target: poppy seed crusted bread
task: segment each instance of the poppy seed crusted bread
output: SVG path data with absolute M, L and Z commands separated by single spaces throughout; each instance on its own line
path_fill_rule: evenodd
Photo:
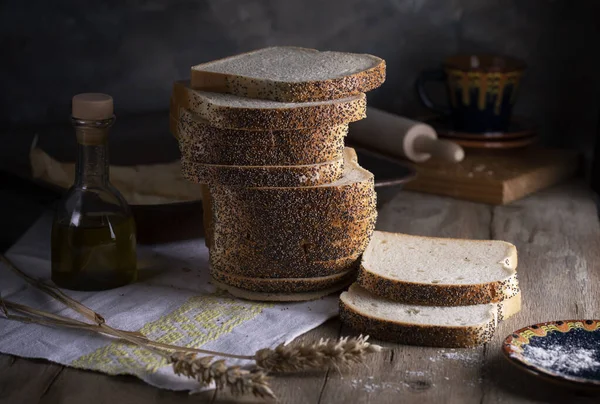
M 242 187 L 263 187 L 267 186 L 286 187 L 300 187 L 327 184 L 337 180 L 344 174 L 344 163 L 343 158 L 318 164 L 283 166 L 245 166 L 204 164 L 195 162 L 183 148 L 181 162 L 182 176 L 189 181 L 201 184 L 215 184 Z
M 213 215 L 220 215 L 222 220 L 228 220 L 232 223 L 237 220 L 260 224 L 272 221 L 279 223 L 290 221 L 308 220 L 314 223 L 318 223 L 324 219 L 330 223 L 340 225 L 349 221 L 358 221 L 370 218 L 376 211 L 376 197 L 373 174 L 361 167 L 358 163 L 355 151 L 351 148 L 346 148 L 344 152 L 344 169 L 343 176 L 336 181 L 326 184 L 315 186 L 287 187 L 228 187 L 209 184 L 213 201 Z
M 376 231 L 363 255 L 358 282 L 364 288 L 380 296 L 405 303 L 447 306 L 495 303 L 513 297 L 520 291 L 517 276 L 517 251 L 514 245 L 503 241 L 467 240 L 414 236 L 402 234 Z
M 226 291 L 233 296 L 241 299 L 257 301 L 293 302 L 302 301 L 307 301 L 319 299 L 337 292 L 347 287 L 351 281 L 343 281 L 329 288 L 314 291 L 300 292 L 259 292 L 242 288 L 240 288 L 222 283 L 212 277 L 211 282 L 218 288 Z
M 229 254 L 221 254 L 213 249 L 210 253 L 210 262 L 211 268 L 228 274 L 240 276 L 246 276 L 256 278 L 269 278 L 273 279 L 284 278 L 294 278 L 321 277 L 349 271 L 355 271 L 358 267 L 361 254 L 357 253 L 351 256 L 341 258 L 333 260 L 315 261 L 294 261 L 284 260 L 280 261 L 269 259 L 255 255 L 251 256 L 242 255 L 237 251 L 233 251 Z
M 339 159 L 343 156 L 344 138 L 348 131 L 348 126 L 344 125 L 285 131 L 238 131 L 231 129 L 221 129 L 196 121 L 190 117 L 187 110 L 182 109 L 180 116 L 180 121 L 175 123 L 175 133 L 181 149 L 197 163 L 230 165 L 271 166 L 303 165 L 316 164 Z
M 238 288 L 250 290 L 257 292 L 274 293 L 292 293 L 316 291 L 333 287 L 340 284 L 346 285 L 356 278 L 356 271 L 348 271 L 327 276 L 321 277 L 291 278 L 257 278 L 245 276 L 233 275 L 223 271 L 219 271 L 211 267 L 211 274 L 212 278 L 223 284 L 226 284 Z
M 270 47 L 194 66 L 191 69 L 191 86 L 196 89 L 237 95 L 245 97 L 286 102 L 303 102 L 336 99 L 359 93 L 363 93 L 378 87 L 385 81 L 385 61 L 372 55 L 337 52 L 322 52 L 312 49 L 293 47 Z
M 305 278 L 310 276 L 327 277 L 350 271 L 354 274 L 360 256 L 368 244 L 376 222 L 376 199 L 372 174 L 359 167 L 354 149 L 346 148 L 345 153 L 345 168 L 344 177 L 330 184 L 308 187 L 275 187 L 261 188 L 231 187 L 214 185 L 210 186 L 212 217 L 212 243 L 210 251 L 211 269 L 235 277 L 272 278 Z M 242 289 L 255 290 L 252 282 Z M 228 285 L 227 277 L 221 276 L 219 281 Z
M 204 92 L 191 89 L 188 81 L 179 81 L 174 83 L 172 96 L 174 104 L 189 110 L 216 127 L 225 128 L 257 130 L 283 130 L 342 125 L 362 119 L 366 117 L 366 98 L 364 93 L 336 100 L 300 103 L 286 103 L 240 97 L 234 95 Z
M 319 260 L 330 260 L 348 256 L 363 252 L 367 246 L 376 223 L 376 213 L 372 217 L 359 221 L 345 221 L 337 223 L 325 220 L 318 222 L 301 219 L 284 223 L 275 221 L 266 223 L 262 226 L 251 226 L 241 222 L 236 225 L 227 220 L 216 219 L 214 227 L 214 253 L 235 251 L 241 256 L 252 257 L 257 256 L 276 261 L 304 262 Z
M 500 320 L 507 318 L 519 311 L 521 307 L 520 293 L 506 300 L 500 304 L 494 303 L 465 306 L 423 306 L 400 303 L 378 297 L 354 283 L 348 290 L 340 295 L 340 319 L 347 325 L 360 332 L 367 333 L 376 338 L 403 344 L 453 348 L 476 346 L 490 341 Z
M 171 108 L 170 126 L 171 132 L 179 141 L 181 150 L 185 150 L 197 163 L 213 164 L 263 166 L 299 165 L 316 164 L 338 159 L 343 156 L 344 138 L 348 132 L 348 125 L 326 126 L 294 130 L 244 130 L 216 128 L 193 113 L 172 103 Z

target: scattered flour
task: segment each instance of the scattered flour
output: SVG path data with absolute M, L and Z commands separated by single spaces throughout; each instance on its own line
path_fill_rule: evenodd
M 432 356 L 428 359 L 432 362 L 436 362 L 446 360 L 451 360 L 460 361 L 464 362 L 468 364 L 474 364 L 479 363 L 480 357 L 478 352 L 472 351 L 463 351 L 459 352 L 453 349 L 448 352 L 441 350 L 438 356 Z
M 377 383 L 372 381 L 373 376 L 369 376 L 368 380 L 359 379 L 355 379 L 351 381 L 351 387 L 354 389 L 360 389 L 368 393 L 371 393 L 382 389 L 389 390 L 401 391 L 405 387 L 405 383 L 393 383 L 387 382 Z
M 559 373 L 576 374 L 586 370 L 590 370 L 600 366 L 600 362 L 596 360 L 597 354 L 596 350 L 579 347 L 566 347 L 557 345 L 546 347 L 534 347 L 529 345 L 525 345 L 524 350 L 524 355 L 530 363 L 536 366 L 542 367 Z

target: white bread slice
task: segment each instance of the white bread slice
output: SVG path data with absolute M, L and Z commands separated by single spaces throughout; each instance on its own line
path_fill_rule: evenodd
M 256 131 L 218 128 L 210 125 L 207 121 L 201 119 L 187 109 L 172 105 L 171 124 L 171 132 L 178 140 L 181 148 L 194 163 L 246 166 L 278 166 L 318 164 L 343 158 L 344 139 L 348 131 L 348 125 L 327 126 L 305 129 L 276 131 L 278 130 Z
M 380 86 L 385 80 L 385 61 L 372 55 L 326 51 L 322 52 L 312 49 L 293 47 L 269 47 L 194 66 L 191 69 L 191 84 L 193 88 L 206 91 L 232 94 L 245 97 L 287 102 L 302 102 L 334 99 L 368 91 Z
M 340 295 L 340 315 L 342 322 L 354 329 L 379 339 L 391 341 L 402 344 L 454 348 L 452 347 L 469 347 L 479 345 L 490 341 L 499 321 L 519 312 L 521 307 L 521 298 L 520 293 L 506 300 L 501 304 L 490 303 L 477 305 L 448 307 L 442 306 L 423 306 L 406 304 L 392 301 L 374 295 L 357 284 L 352 284 L 348 291 Z
M 498 302 L 514 296 L 520 291 L 517 276 L 517 251 L 515 246 L 503 241 L 485 240 L 468 240 L 413 236 L 404 234 L 375 231 L 369 245 L 364 252 L 359 273 L 358 283 L 369 291 L 383 297 L 404 303 L 443 306 L 468 305 Z
M 283 130 L 309 128 L 324 126 L 336 126 L 366 118 L 366 98 L 364 93 L 334 100 L 302 103 L 286 103 L 240 97 L 233 95 L 199 91 L 191 89 L 188 81 L 179 81 L 174 83 L 172 97 L 174 103 L 181 107 L 188 109 L 215 127 L 254 130 Z
M 238 288 L 256 292 L 273 293 L 288 293 L 311 292 L 330 288 L 342 283 L 346 285 L 356 279 L 356 271 L 352 270 L 327 276 L 319 277 L 291 278 L 257 278 L 246 276 L 232 275 L 226 272 L 219 271 L 211 267 L 210 273 L 213 279 L 221 283 Z

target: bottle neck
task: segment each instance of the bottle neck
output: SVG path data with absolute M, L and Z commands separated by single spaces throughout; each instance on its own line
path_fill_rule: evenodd
M 109 173 L 108 150 L 106 142 L 102 144 L 89 145 L 78 143 L 75 182 L 75 186 L 97 186 L 106 185 L 109 181 Z
M 73 119 L 73 123 L 75 127 L 78 145 L 77 154 L 75 180 L 75 186 L 81 187 L 94 186 L 103 186 L 109 184 L 109 167 L 108 144 L 108 131 L 115 118 L 104 121 L 85 121 Z

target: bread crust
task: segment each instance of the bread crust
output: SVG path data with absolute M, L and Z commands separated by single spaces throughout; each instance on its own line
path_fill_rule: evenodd
M 266 278 L 257 278 L 235 275 L 217 270 L 211 266 L 211 274 L 212 278 L 223 284 L 255 292 L 278 293 L 289 293 L 312 292 L 324 289 L 327 289 L 344 282 L 347 284 L 353 281 L 356 277 L 356 271 L 352 270 L 328 276 L 322 277 L 290 278 L 278 278 L 274 279 Z
M 305 165 L 322 163 L 339 159 L 343 157 L 344 139 L 348 132 L 348 125 L 328 126 L 304 129 L 279 131 L 275 130 L 265 131 L 254 131 L 218 128 L 194 117 L 194 114 L 185 109 L 174 105 L 171 117 L 171 131 L 178 140 L 182 154 L 186 153 L 190 160 L 196 163 L 230 165 L 271 166 Z
M 516 295 L 520 290 L 516 273 L 501 281 L 480 284 L 448 285 L 442 285 L 408 282 L 385 277 L 371 272 L 361 264 L 357 281 L 359 285 L 371 292 L 388 299 L 408 304 L 439 306 L 459 306 L 492 303 L 496 303 Z
M 366 97 L 363 93 L 332 101 L 306 105 L 302 103 L 286 104 L 271 108 L 255 108 L 240 106 L 226 106 L 213 103 L 201 92 L 191 89 L 187 81 L 179 81 L 174 83 L 172 96 L 175 103 L 181 107 L 186 108 L 208 121 L 213 126 L 223 128 L 250 129 L 259 130 L 283 130 L 309 128 L 324 126 L 336 126 L 366 118 Z
M 255 223 L 241 223 L 235 224 L 228 220 L 221 220 L 217 214 L 214 224 L 214 243 L 213 248 L 216 253 L 236 252 L 240 257 L 260 257 L 266 260 L 296 262 L 331 260 L 362 253 L 367 246 L 369 242 L 376 223 L 376 214 L 365 220 L 355 222 L 350 221 L 336 224 L 324 217 L 319 217 L 314 221 L 297 220 L 286 224 L 274 221 L 262 226 Z M 281 227 L 268 225 L 272 223 Z
M 210 259 L 211 267 L 225 273 L 232 275 L 274 279 L 285 278 L 298 278 L 321 277 L 349 271 L 357 271 L 360 260 L 360 253 L 350 256 L 332 260 L 318 261 L 292 262 L 271 260 L 258 256 L 247 257 L 236 252 L 227 255 L 221 254 L 213 249 L 210 253 Z
M 217 72 L 200 71 L 205 64 L 196 65 L 191 68 L 191 87 L 199 90 L 232 94 L 245 97 L 278 101 L 283 102 L 300 102 L 323 101 L 342 98 L 369 91 L 378 87 L 386 80 L 386 65 L 384 59 L 380 59 L 376 65 L 362 71 L 340 77 L 325 80 L 296 82 L 288 82 L 260 79 Z M 220 61 L 242 56 L 242 54 L 220 59 Z M 309 50 L 305 48 L 298 48 L 304 50 Z
M 181 158 L 182 170 L 182 176 L 189 181 L 201 184 L 214 184 L 243 187 L 263 187 L 267 186 L 282 187 L 301 187 L 319 185 L 330 183 L 339 179 L 343 176 L 344 168 L 343 158 L 319 164 L 286 166 L 245 166 L 202 164 L 196 162 L 189 156 L 187 151 L 183 149 Z
M 267 301 L 286 302 L 305 301 L 316 300 L 337 292 L 347 287 L 348 283 L 343 282 L 329 288 L 316 291 L 295 293 L 280 293 L 256 292 L 231 286 L 220 282 L 212 278 L 211 282 L 218 288 L 225 290 L 235 297 L 247 300 L 258 301 Z

